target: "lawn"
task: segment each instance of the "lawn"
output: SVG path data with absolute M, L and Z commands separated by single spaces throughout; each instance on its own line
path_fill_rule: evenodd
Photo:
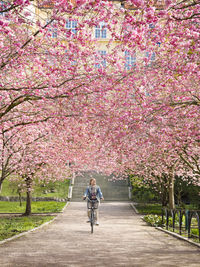
M 30 216 L 28 217 L 1 217 L 0 220 L 1 221 L 0 226 L 0 241 L 21 233 L 32 229 L 41 225 L 42 224 L 51 220 L 55 217 L 53 216 Z
M 32 202 L 32 213 L 38 213 L 53 212 L 51 213 L 57 212 L 61 212 L 63 208 L 66 204 L 66 202 L 45 201 L 44 201 L 40 201 L 36 202 Z M 0 213 L 24 213 L 26 204 L 25 202 L 22 202 L 22 206 L 20 208 L 19 202 L 12 202 L 4 201 L 0 201 Z
M 135 205 L 135 206 L 139 212 L 140 214 L 145 215 L 149 214 L 158 215 L 162 215 L 162 205 L 160 204 L 150 204 L 146 203 L 144 204 L 139 204 Z M 198 208 L 193 205 L 186 205 L 185 208 L 186 209 L 196 210 Z M 178 206 L 177 208 L 179 208 Z
M 150 214 L 154 214 L 161 215 L 162 213 L 162 205 L 160 204 L 137 204 L 136 207 L 139 213 L 143 215 Z
M 34 185 L 34 190 L 32 194 L 33 197 L 48 197 L 67 198 L 68 194 L 69 182 L 68 178 L 67 180 L 63 181 L 50 182 L 47 184 L 36 183 L 35 187 Z M 18 196 L 18 190 L 17 192 L 18 186 L 17 188 L 17 183 L 11 182 L 9 180 L 5 180 L 3 183 L 3 188 L 1 194 L 0 192 L 0 196 Z M 22 195 L 22 196 L 26 196 L 24 192 Z
M 0 217 L 0 241 L 13 236 L 32 229 L 39 226 L 44 223 L 51 220 L 56 216 L 43 216 L 39 215 L 23 216 L 9 216 L 4 217 Z M 32 195 L 34 197 L 48 197 L 55 198 L 66 199 L 68 195 L 69 181 L 67 178 L 65 181 L 59 181 L 47 183 L 40 183 L 36 181 Z M 32 201 L 32 213 L 52 213 L 61 212 L 67 202 L 45 201 Z M 19 202 L 4 201 L 0 201 L 0 213 L 24 213 L 26 208 L 26 202 L 24 201 L 22 202 L 22 206 L 20 206 Z M 10 182 L 8 179 L 3 182 L 3 187 L 0 196 L 7 196 L 11 197 L 13 196 L 18 197 L 18 184 L 15 182 Z M 22 197 L 26 197 L 26 193 L 22 193 Z

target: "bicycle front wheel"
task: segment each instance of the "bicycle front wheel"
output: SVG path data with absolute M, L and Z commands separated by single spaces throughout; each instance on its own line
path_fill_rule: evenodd
M 91 213 L 91 233 L 93 233 L 94 221 L 94 211 L 92 208 Z

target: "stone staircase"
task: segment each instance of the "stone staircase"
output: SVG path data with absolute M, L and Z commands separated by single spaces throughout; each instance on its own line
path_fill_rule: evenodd
M 113 177 L 103 175 L 93 172 L 85 172 L 81 174 L 83 175 L 81 176 L 77 176 L 75 179 L 72 196 L 72 201 L 82 201 L 82 197 L 85 191 L 85 190 L 89 183 L 89 180 L 93 177 L 95 178 L 102 191 L 105 201 L 127 201 L 129 200 L 128 195 L 128 185 L 126 180 L 109 181 Z

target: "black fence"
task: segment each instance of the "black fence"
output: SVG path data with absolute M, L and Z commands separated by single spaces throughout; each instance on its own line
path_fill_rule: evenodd
M 171 209 L 165 208 L 163 209 L 162 210 L 162 222 L 163 226 L 165 226 L 167 230 L 171 230 L 172 228 L 173 232 L 175 232 L 181 235 L 183 235 L 189 238 L 191 238 L 198 239 L 200 243 L 200 210 L 193 210 L 175 209 Z

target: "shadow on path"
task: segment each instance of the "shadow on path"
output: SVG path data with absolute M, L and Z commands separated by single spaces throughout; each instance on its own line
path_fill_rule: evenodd
M 90 225 L 86 223 L 86 203 L 80 202 L 72 202 L 67 208 L 63 214 L 59 215 L 53 223 L 27 235 L 4 244 L 0 245 L 0 266 L 19 267 L 29 266 L 33 267 L 54 266 L 67 266 L 71 267 L 76 266 L 143 266 L 172 266 L 191 267 L 193 266 L 200 267 L 200 250 L 187 243 L 166 234 L 146 225 L 134 212 L 129 203 L 124 203 L 114 202 L 101 204 L 100 209 L 100 226 L 94 228 L 94 235 L 90 234 Z

